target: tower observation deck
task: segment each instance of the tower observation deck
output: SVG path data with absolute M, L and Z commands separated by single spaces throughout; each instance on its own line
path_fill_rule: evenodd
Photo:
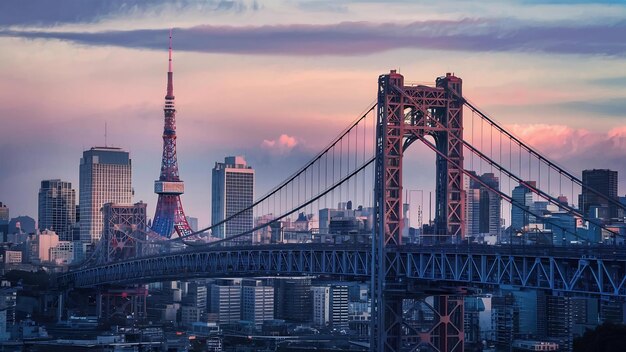
M 175 98 L 173 90 L 172 47 L 172 35 L 170 29 L 169 44 L 169 56 L 167 78 L 167 87 L 164 108 L 163 150 L 160 177 L 155 181 L 154 190 L 158 197 L 157 207 L 152 226 L 152 230 L 162 236 L 169 238 L 176 232 L 178 236 L 183 236 L 192 233 L 191 228 L 187 222 L 180 197 L 184 192 L 184 183 L 180 180 L 178 166 L 176 151 L 176 121 Z

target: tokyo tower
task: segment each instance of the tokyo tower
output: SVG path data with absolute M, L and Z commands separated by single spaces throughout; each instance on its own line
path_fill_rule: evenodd
M 159 179 L 155 181 L 154 193 L 158 194 L 158 202 L 151 230 L 169 239 L 175 231 L 179 236 L 183 236 L 193 233 L 186 219 L 182 205 L 180 195 L 184 193 L 184 183 L 180 180 L 176 152 L 176 126 L 175 117 L 176 113 L 174 101 L 173 86 L 172 55 L 172 35 L 170 29 L 169 44 L 169 60 L 167 78 L 167 92 L 165 97 L 164 114 L 163 149 L 161 170 Z

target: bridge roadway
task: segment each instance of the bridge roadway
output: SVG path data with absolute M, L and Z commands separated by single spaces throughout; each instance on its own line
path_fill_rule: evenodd
M 554 290 L 577 295 L 605 295 L 626 298 L 626 246 L 574 246 L 566 247 L 506 246 L 473 245 L 405 245 L 387 249 L 388 268 L 399 283 L 411 282 L 414 286 L 445 287 L 484 287 L 506 285 L 521 287 Z M 232 247 L 210 247 L 144 257 L 61 273 L 56 279 L 60 289 L 106 285 L 136 284 L 172 280 L 184 280 L 198 278 L 313 275 L 324 275 L 344 280 L 369 280 L 371 272 L 371 248 L 369 244 L 282 244 Z

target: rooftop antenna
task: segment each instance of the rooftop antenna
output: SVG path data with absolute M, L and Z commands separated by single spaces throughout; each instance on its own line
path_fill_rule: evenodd
M 104 137 L 105 141 L 105 147 L 108 147 L 107 140 L 107 122 L 105 121 Z
M 170 28 L 169 33 L 169 71 L 167 72 L 173 72 L 172 69 L 172 28 Z

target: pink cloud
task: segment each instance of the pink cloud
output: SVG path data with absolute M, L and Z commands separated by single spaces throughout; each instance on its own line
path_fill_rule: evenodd
M 556 159 L 562 159 L 574 157 L 592 157 L 600 155 L 607 157 L 622 155 L 626 152 L 626 126 L 615 127 L 607 132 L 600 132 L 579 128 L 574 128 L 563 125 L 537 124 L 530 124 L 526 125 L 516 124 L 506 128 L 530 145 L 536 148 L 548 157 Z
M 283 154 L 290 151 L 299 144 L 298 138 L 285 134 L 281 134 L 278 139 L 274 139 L 270 140 L 264 139 L 261 145 L 262 148 L 270 150 L 275 152 L 279 154 Z

